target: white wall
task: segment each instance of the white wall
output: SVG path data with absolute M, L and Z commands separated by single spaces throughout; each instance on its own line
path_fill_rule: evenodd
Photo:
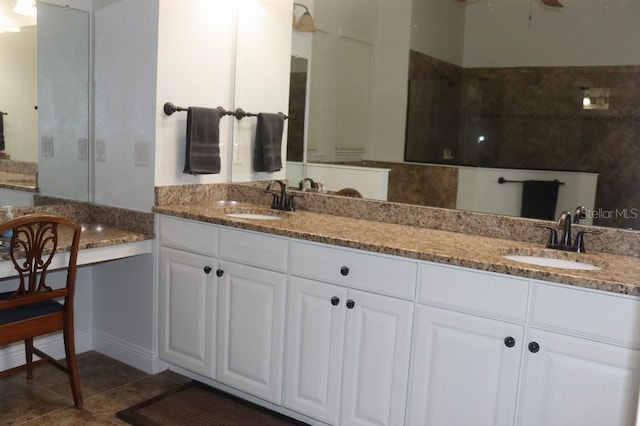
M 456 208 L 458 209 L 520 217 L 521 211 L 521 205 L 523 186 L 519 183 L 498 183 L 498 178 L 503 177 L 508 180 L 522 181 L 527 180 L 558 180 L 564 184 L 559 187 L 556 210 L 554 217 L 558 218 L 564 210 L 573 213 L 576 206 L 584 206 L 590 211 L 594 210 L 598 174 L 581 172 L 510 169 L 459 167 L 457 201 Z M 592 224 L 592 219 L 581 220 L 581 224 Z
M 0 80 L 0 92 L 2 96 L 0 100 L 0 110 L 9 114 L 3 117 L 5 145 L 5 152 L 10 155 L 12 160 L 38 162 L 37 139 L 37 112 L 33 107 L 37 105 L 36 26 L 23 27 L 21 32 L 0 34 L 0 68 L 2 76 Z
M 233 121 L 233 117 L 223 117 L 220 122 L 220 137 L 221 173 L 210 175 L 192 175 L 183 173 L 186 141 L 186 112 L 177 112 L 171 116 L 166 116 L 161 109 L 166 101 L 183 107 L 194 106 L 233 109 L 234 86 L 237 2 L 232 0 L 161 0 L 159 9 L 158 44 L 157 97 L 154 108 L 156 124 L 155 186 L 186 184 L 228 182 L 231 176 L 230 161 Z
M 95 12 L 95 134 L 96 144 L 105 143 L 105 162 L 95 162 L 95 203 L 146 211 L 150 211 L 154 201 L 154 182 L 155 120 L 157 116 L 156 90 L 158 25 L 158 0 L 129 0 L 111 4 Z M 146 150 L 148 159 L 147 165 L 135 165 L 134 160 L 135 149 Z
M 77 200 L 87 200 L 89 191 L 88 178 L 88 155 L 81 156 L 80 145 L 87 146 L 89 135 L 89 52 L 90 22 L 89 13 L 44 4 L 38 6 L 39 22 L 37 27 L 38 37 L 38 125 L 39 157 L 39 185 L 42 194 Z M 46 154 L 39 146 L 46 140 L 52 141 L 53 150 Z
M 344 188 L 353 188 L 359 191 L 364 198 L 380 200 L 387 200 L 388 190 L 388 181 L 389 169 L 338 165 L 332 164 L 318 164 L 308 163 L 304 165 L 302 176 L 310 178 L 319 183 L 322 183 L 324 188 L 328 192 L 337 191 Z M 292 186 L 295 186 L 299 180 L 290 182 Z
M 435 57 L 452 64 L 462 66 L 463 60 L 465 37 L 465 12 L 472 2 L 465 3 L 449 0 L 417 0 L 413 2 L 411 13 L 411 36 L 410 49 Z M 487 0 L 481 2 L 492 3 Z
M 372 138 L 364 158 L 372 160 L 387 161 L 404 161 L 404 139 L 406 123 L 406 107 L 408 88 L 407 82 L 409 61 L 409 49 L 405 48 L 399 50 L 398 46 L 409 46 L 411 31 L 411 0 L 382 0 L 379 7 L 378 34 L 376 43 L 372 121 Z
M 154 254 L 146 254 L 92 266 L 93 294 L 93 305 L 92 303 L 94 349 L 98 351 L 149 373 L 155 373 L 165 368 L 165 364 L 159 360 L 157 350 L 157 293 L 155 279 Z
M 640 15 L 640 1 L 562 0 L 563 9 L 545 9 L 535 0 L 531 4 L 532 15 L 529 21 L 530 0 L 493 0 L 469 2 L 466 7 L 464 67 L 556 66 L 627 65 L 640 63 L 640 50 L 637 42 L 640 38 L 640 27 L 638 19 Z
M 319 31 L 315 33 L 310 75 L 311 83 L 311 100 L 307 113 L 310 117 L 308 129 L 308 161 L 346 161 L 366 158 L 374 160 L 402 161 L 406 108 L 407 80 L 411 23 L 411 0 L 351 0 L 347 1 L 327 0 L 314 3 L 313 16 Z M 402 146 L 396 144 L 401 139 Z
M 290 67 L 292 36 L 292 22 L 293 0 L 243 0 L 239 2 L 237 42 L 236 51 L 234 108 L 240 108 L 249 112 L 287 113 L 289 101 Z M 253 149 L 257 118 L 248 117 L 241 120 L 234 120 L 233 141 L 233 173 L 232 180 L 238 182 L 271 179 L 281 179 L 285 177 L 287 122 L 285 122 L 281 152 L 283 166 L 280 171 L 269 173 L 253 171 Z

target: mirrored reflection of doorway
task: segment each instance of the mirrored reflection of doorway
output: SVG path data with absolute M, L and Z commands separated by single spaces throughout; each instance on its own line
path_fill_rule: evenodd
M 308 62 L 307 58 L 291 57 L 291 72 L 289 102 L 289 109 L 288 114 L 291 118 L 288 123 L 287 150 L 287 161 L 295 161 L 302 162 L 304 157 L 305 114 L 308 68 Z

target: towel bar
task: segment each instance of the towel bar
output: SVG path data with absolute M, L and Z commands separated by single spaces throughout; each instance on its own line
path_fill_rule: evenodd
M 178 111 L 189 111 L 189 108 L 185 108 L 183 107 L 177 106 L 170 102 L 166 102 L 163 107 L 163 110 L 165 114 L 169 116 Z M 232 115 L 234 115 L 234 112 L 225 110 L 225 109 L 220 106 L 216 108 L 221 112 L 223 116 Z
M 230 113 L 235 116 L 235 118 L 240 120 L 245 117 L 256 117 L 259 115 L 257 114 L 244 111 L 242 108 L 238 108 L 234 111 L 236 112 Z M 285 120 L 289 119 L 290 117 L 280 112 L 277 113 L 283 115 Z
M 498 179 L 498 183 L 500 184 L 509 183 L 523 183 L 526 181 L 518 180 L 508 180 L 503 177 L 499 177 Z M 550 182 L 556 182 L 560 185 L 564 185 L 566 183 L 562 182 L 561 182 L 556 179 Z
M 240 120 L 246 117 L 255 117 L 259 115 L 257 114 L 244 111 L 242 108 L 238 108 L 234 111 L 225 110 L 225 109 L 219 106 L 218 108 L 224 116 L 233 115 L 236 119 Z M 180 111 L 188 111 L 189 108 L 180 107 L 170 102 L 166 102 L 163 107 L 163 110 L 166 115 L 170 116 L 174 113 Z M 282 114 L 285 120 L 291 118 L 281 112 L 277 114 Z M 6 112 L 1 114 L 6 115 Z

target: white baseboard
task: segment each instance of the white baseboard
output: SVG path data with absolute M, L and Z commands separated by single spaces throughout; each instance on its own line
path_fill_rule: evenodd
M 168 364 L 160 360 L 158 356 L 151 351 L 98 330 L 85 330 L 75 334 L 76 353 L 82 353 L 90 350 L 94 350 L 150 374 L 154 374 L 168 369 Z M 25 363 L 24 344 L 21 342 L 0 348 L 0 371 L 20 365 Z M 44 337 L 35 340 L 35 346 L 56 359 L 65 358 L 62 334 L 58 333 Z
M 0 348 L 0 370 L 5 370 L 25 363 L 24 343 L 17 343 Z M 36 339 L 34 343 L 35 346 L 54 358 L 60 359 L 65 357 L 63 338 L 61 333 L 50 335 Z M 82 353 L 93 349 L 93 334 L 91 330 L 83 330 L 85 331 L 76 332 L 75 337 L 76 353 Z
M 160 360 L 158 354 L 146 348 L 144 348 L 104 332 L 93 329 L 93 349 L 98 352 L 150 374 L 154 374 L 166 370 L 169 365 L 165 362 Z

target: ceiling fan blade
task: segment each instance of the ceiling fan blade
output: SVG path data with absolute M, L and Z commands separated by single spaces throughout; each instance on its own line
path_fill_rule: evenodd
M 539 0 L 545 5 L 551 7 L 557 7 L 561 8 L 564 6 L 557 0 Z

